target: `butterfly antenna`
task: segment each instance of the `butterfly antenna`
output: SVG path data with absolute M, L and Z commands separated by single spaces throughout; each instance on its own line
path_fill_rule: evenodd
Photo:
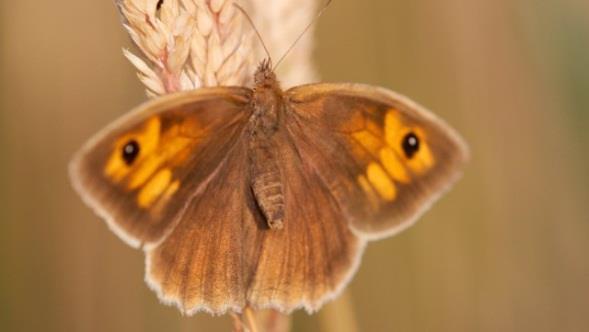
M 273 69 L 273 71 L 277 69 L 277 68 L 285 58 L 287 56 L 300 40 L 306 33 L 316 22 L 322 15 L 329 6 L 331 4 L 332 0 L 327 0 L 325 4 L 323 6 L 318 12 L 314 18 L 299 35 L 296 39 L 277 62 Z
M 245 9 L 238 4 L 237 3 L 233 3 L 233 4 L 245 17 L 255 32 L 262 45 L 269 60 L 270 59 L 271 61 L 271 57 L 267 47 L 266 46 L 261 35 L 253 22 L 251 18 L 245 10 Z

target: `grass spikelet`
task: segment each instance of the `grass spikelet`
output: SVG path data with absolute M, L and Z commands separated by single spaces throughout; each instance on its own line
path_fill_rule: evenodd
M 148 96 L 155 96 L 207 86 L 228 85 L 249 85 L 253 70 L 252 33 L 243 27 L 243 17 L 234 9 L 232 0 L 118 0 L 117 5 L 123 18 L 125 28 L 142 55 L 137 55 L 128 50 L 124 50 L 124 54 L 138 71 L 138 78 L 145 85 Z

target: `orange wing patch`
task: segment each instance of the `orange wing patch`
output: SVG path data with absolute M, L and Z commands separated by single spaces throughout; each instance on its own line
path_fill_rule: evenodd
M 427 137 L 422 129 L 403 122 L 400 112 L 394 109 L 388 109 L 381 124 L 366 118 L 362 119 L 363 127 L 351 133 L 352 138 L 370 155 L 372 161 L 368 163 L 363 174 L 358 177 L 358 182 L 365 192 L 371 197 L 378 195 L 382 200 L 390 202 L 396 199 L 397 185 L 410 183 L 412 178 L 423 174 L 435 164 L 433 155 L 427 143 Z M 414 155 L 408 156 L 404 150 L 403 141 L 408 134 L 412 134 L 416 136 L 419 142 L 419 149 Z
M 387 201 L 393 201 L 396 197 L 396 189 L 395 185 L 391 179 L 389 174 L 387 174 L 383 168 L 376 162 L 371 162 L 368 166 L 366 170 L 366 174 L 369 182 L 379 195 L 383 199 Z
M 172 173 L 170 169 L 166 168 L 157 172 L 143 187 L 139 192 L 137 198 L 138 205 L 142 207 L 146 208 L 152 205 L 154 201 L 160 197 L 167 189 L 170 185 L 172 180 Z
M 104 175 L 116 183 L 122 183 L 124 188 L 129 191 L 138 190 L 136 198 L 138 205 L 143 208 L 152 207 L 157 201 L 171 197 L 181 185 L 180 180 L 174 178 L 174 168 L 179 165 L 183 165 L 190 153 L 191 148 L 196 142 L 196 138 L 186 136 L 186 132 L 198 132 L 202 130 L 195 121 L 180 122 L 164 126 L 160 117 L 154 116 L 146 121 L 144 125 L 135 130 L 120 137 L 114 145 L 113 150 L 104 168 Z M 136 159 L 130 164 L 123 158 L 123 150 L 130 140 L 136 142 L 139 149 Z
M 401 161 L 397 154 L 389 147 L 385 147 L 380 150 L 379 156 L 381 163 L 385 168 L 388 174 L 395 180 L 402 183 L 409 183 L 411 179 L 409 173 L 405 167 L 403 166 Z

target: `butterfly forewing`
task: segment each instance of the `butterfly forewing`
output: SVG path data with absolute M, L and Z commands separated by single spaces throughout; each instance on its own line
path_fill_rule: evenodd
M 75 157 L 70 168 L 73 183 L 88 204 L 107 220 L 110 227 L 129 244 L 136 246 L 144 243 L 152 244 L 162 239 L 173 227 L 186 204 L 185 198 L 193 196 L 216 169 L 227 152 L 241 134 L 248 117 L 245 106 L 252 91 L 244 88 L 216 88 L 170 96 L 145 104 L 113 124 L 90 140 Z
M 349 219 L 352 227 L 359 234 L 370 239 L 387 236 L 407 227 L 445 190 L 457 179 L 468 156 L 466 147 L 462 140 L 452 129 L 423 108 L 403 97 L 383 89 L 355 84 L 313 84 L 294 88 L 286 92 L 292 110 L 288 125 L 302 158 L 310 162 Z

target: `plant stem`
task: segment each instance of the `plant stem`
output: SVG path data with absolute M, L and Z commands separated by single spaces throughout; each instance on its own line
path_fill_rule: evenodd
M 244 310 L 244 314 L 243 315 L 245 319 L 246 324 L 248 328 L 249 332 L 259 332 L 257 325 L 257 321 L 253 311 L 250 306 L 246 306 Z

